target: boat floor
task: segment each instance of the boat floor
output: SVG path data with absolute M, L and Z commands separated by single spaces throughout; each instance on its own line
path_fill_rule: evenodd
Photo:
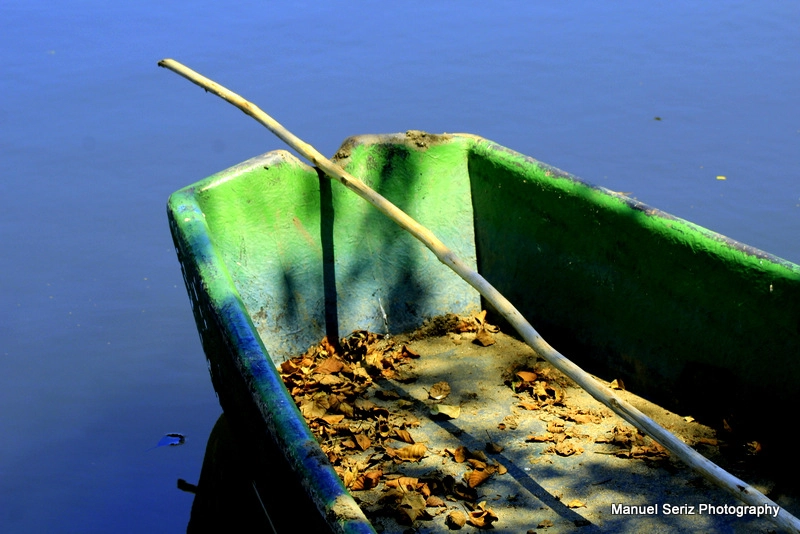
M 494 473 L 475 487 L 477 499 L 498 518 L 491 527 L 497 533 L 549 532 L 663 532 L 692 531 L 750 533 L 776 530 L 766 517 L 717 508 L 743 506 L 737 500 L 670 456 L 536 355 L 523 343 L 503 333 L 493 334 L 496 343 L 486 347 L 474 343 L 475 333 L 449 334 L 439 337 L 398 336 L 392 339 L 420 355 L 401 371 L 403 381 L 379 379 L 367 392 L 370 401 L 403 419 L 415 442 L 426 445 L 426 455 L 417 461 L 382 461 L 382 483 L 369 490 L 350 490 L 378 532 L 447 532 L 446 518 L 451 511 L 470 512 L 468 501 L 446 498 L 444 507 L 426 509 L 433 518 L 415 520 L 411 531 L 408 522 L 398 523 L 396 511 L 386 509 L 387 480 L 400 475 L 440 481 L 449 475 L 459 482 L 480 462 L 457 461 L 458 448 L 475 458 L 482 458 Z M 695 421 L 670 412 L 628 392 L 617 393 L 713 461 L 721 459 L 716 431 Z M 775 491 L 775 482 L 756 473 L 735 473 L 794 514 L 798 512 L 798 500 Z M 431 408 L 438 404 L 460 407 L 460 412 L 454 419 L 431 414 Z M 433 400 L 431 393 L 438 393 L 444 381 L 451 389 L 445 399 Z M 539 388 L 523 381 L 535 372 Z M 372 449 L 359 453 L 365 460 L 376 457 Z M 466 531 L 477 530 L 467 523 Z

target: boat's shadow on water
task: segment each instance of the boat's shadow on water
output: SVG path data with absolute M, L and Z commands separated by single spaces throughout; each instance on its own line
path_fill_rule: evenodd
M 325 532 L 329 530 L 297 482 L 297 476 L 290 471 L 282 454 L 276 447 L 273 451 L 256 450 L 235 437 L 224 412 L 219 418 L 209 437 L 199 482 L 195 488 L 179 480 L 179 487 L 187 491 L 195 491 L 195 496 L 187 529 L 188 534 L 198 533 L 250 531 L 270 533 L 279 532 Z M 266 453 L 274 460 L 274 469 L 266 476 L 253 468 L 253 455 Z M 269 447 L 268 440 L 263 440 L 262 446 Z

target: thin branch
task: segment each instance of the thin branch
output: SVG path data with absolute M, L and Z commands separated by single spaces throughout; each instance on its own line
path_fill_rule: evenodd
M 777 517 L 766 514 L 775 524 L 791 532 L 800 532 L 800 521 L 750 485 L 727 472 L 688 446 L 639 410 L 615 395 L 612 390 L 603 385 L 548 344 L 512 304 L 479 274 L 470 268 L 430 231 L 365 184 L 325 157 L 310 145 L 299 139 L 257 106 L 231 91 L 172 59 L 163 59 L 158 65 L 173 71 L 234 105 L 263 125 L 330 177 L 338 181 L 374 206 L 423 243 L 442 262 L 478 291 L 516 330 L 531 348 L 594 397 L 628 422 L 648 435 L 692 468 L 742 501 L 751 506 L 768 506 L 778 511 Z

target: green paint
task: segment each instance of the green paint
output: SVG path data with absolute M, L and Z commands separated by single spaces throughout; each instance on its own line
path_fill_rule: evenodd
M 623 378 L 629 388 L 682 412 L 717 417 L 730 412 L 754 413 L 752 399 L 761 395 L 777 401 L 798 402 L 794 387 L 800 378 L 800 267 L 576 178 L 561 171 L 477 137 L 466 135 L 440 136 L 411 132 L 387 136 L 364 136 L 348 139 L 337 154 L 340 163 L 434 232 L 503 293 L 558 351 L 606 379 Z M 327 463 L 277 375 L 274 365 L 327 335 L 343 336 L 358 328 L 384 332 L 384 310 L 392 333 L 412 329 L 428 317 L 450 311 L 464 313 L 481 306 L 477 293 L 437 261 L 428 250 L 338 183 L 331 183 L 284 151 L 276 151 L 243 163 L 173 194 L 168 204 L 171 227 L 216 389 L 226 413 L 261 422 L 306 486 L 311 499 L 339 532 L 371 532 L 363 516 L 345 511 L 353 503 Z M 333 504 L 344 503 L 345 513 Z

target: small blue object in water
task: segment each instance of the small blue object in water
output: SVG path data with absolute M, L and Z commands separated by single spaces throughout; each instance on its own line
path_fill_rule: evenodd
M 185 435 L 178 433 L 169 433 L 161 438 L 157 445 L 148 449 L 148 451 L 159 447 L 166 446 L 176 446 L 181 445 L 185 443 Z

